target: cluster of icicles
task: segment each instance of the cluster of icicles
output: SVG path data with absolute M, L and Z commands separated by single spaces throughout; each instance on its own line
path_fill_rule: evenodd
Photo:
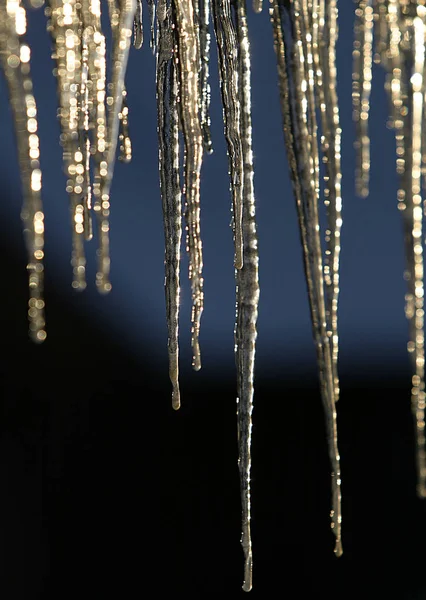
M 244 591 L 252 588 L 252 552 L 250 530 L 250 482 L 254 365 L 259 290 L 252 141 L 250 52 L 245 0 L 147 0 L 151 48 L 155 50 L 160 184 L 164 221 L 169 368 L 173 407 L 180 408 L 178 335 L 182 223 L 184 219 L 192 296 L 192 329 L 193 369 L 201 369 L 199 335 L 203 304 L 203 265 L 200 223 L 200 176 L 204 155 L 211 153 L 209 61 L 212 28 L 217 42 L 225 135 L 228 148 L 236 286 L 235 350 L 237 371 L 238 433 L 242 512 L 242 542 L 245 558 Z M 336 405 L 339 396 L 337 315 L 341 218 L 341 133 L 336 87 L 337 0 L 270 0 L 269 10 L 277 61 L 284 136 L 296 204 L 327 430 L 332 476 L 331 526 L 336 538 L 335 555 L 342 555 L 341 526 L 340 460 L 337 444 Z M 102 293 L 110 290 L 109 228 L 110 192 L 116 155 L 125 163 L 131 160 L 125 75 L 131 44 L 140 49 L 143 43 L 142 0 L 107 0 L 110 38 L 102 32 L 101 0 L 49 0 L 45 11 L 52 44 L 58 90 L 60 137 L 73 232 L 73 288 L 86 288 L 84 243 L 93 237 L 92 215 L 98 230 L 98 268 L 95 282 Z M 424 0 L 358 0 L 356 10 L 353 98 L 358 150 L 357 185 L 360 195 L 368 195 L 369 160 L 368 117 L 373 61 L 380 61 L 388 71 L 387 85 L 391 100 L 391 121 L 396 133 L 397 169 L 401 181 L 397 199 L 404 218 L 407 264 L 407 316 L 411 325 L 409 350 L 413 357 L 412 399 L 417 428 L 418 488 L 420 496 L 426 496 L 426 462 L 424 428 L 424 307 L 421 191 L 426 161 L 426 122 L 424 118 L 426 9 Z M 46 339 L 43 292 L 44 218 L 41 202 L 41 178 L 36 106 L 30 73 L 30 49 L 25 40 L 26 12 L 20 0 L 0 0 L 0 59 L 6 77 L 15 124 L 24 196 L 22 215 L 28 251 L 30 333 L 37 342 Z M 318 217 L 321 201 L 325 204 L 327 223 L 323 241 Z M 111 80 L 107 82 L 106 39 L 111 39 Z M 253 0 L 254 12 L 262 12 L 262 0 Z M 29 0 L 33 8 L 41 7 L 43 0 Z M 182 182 L 180 156 L 184 156 Z M 377 50 L 373 51 L 374 33 Z

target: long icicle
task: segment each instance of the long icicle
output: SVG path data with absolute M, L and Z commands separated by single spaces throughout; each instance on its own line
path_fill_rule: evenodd
M 223 107 L 225 134 L 228 150 L 233 210 L 233 221 L 235 252 L 235 267 L 241 270 L 243 262 L 242 211 L 242 185 L 243 171 L 242 152 L 240 134 L 240 104 L 238 94 L 238 81 L 239 75 L 237 65 L 237 58 L 238 52 L 236 35 L 231 14 L 231 0 L 213 0 L 213 13 L 219 60 L 220 80 Z
M 199 39 L 196 34 L 195 18 L 192 0 L 174 0 L 178 40 L 177 49 L 179 72 L 181 107 L 180 114 L 184 140 L 185 159 L 184 176 L 185 215 L 187 236 L 186 241 L 189 257 L 189 275 L 192 291 L 192 330 L 193 368 L 198 371 L 201 367 L 201 360 L 199 343 L 200 323 L 203 310 L 204 299 L 202 271 L 203 267 L 202 244 L 200 232 L 200 177 L 203 154 L 202 132 L 200 122 L 200 97 L 199 74 L 200 56 Z
M 336 47 L 338 31 L 337 18 L 337 0 L 316 0 L 316 15 L 313 26 L 314 38 L 314 62 L 316 71 L 315 84 L 316 97 L 321 117 L 322 136 L 321 141 L 322 160 L 324 167 L 324 200 L 327 216 L 327 228 L 325 234 L 326 247 L 324 261 L 324 274 L 327 324 L 332 356 L 332 360 L 335 401 L 339 399 L 339 380 L 337 367 L 338 359 L 338 338 L 337 313 L 339 289 L 340 234 L 342 225 L 341 168 L 341 132 L 337 92 L 336 61 Z
M 308 3 L 295 1 L 291 3 L 286 0 L 273 0 L 270 12 L 274 36 L 274 45 L 277 56 L 280 94 L 284 133 L 299 221 L 314 338 L 317 352 L 321 392 L 325 413 L 330 461 L 332 470 L 332 497 L 331 526 L 336 538 L 335 552 L 338 557 L 342 554 L 341 533 L 341 491 L 340 460 L 337 443 L 336 402 L 336 387 L 331 346 L 328 331 L 324 292 L 323 267 L 318 214 L 318 179 L 316 155 L 317 149 L 315 111 L 312 105 L 312 88 L 313 84 L 312 67 L 313 57 L 309 39 L 304 40 L 308 20 L 312 17 Z
M 28 305 L 29 333 L 34 341 L 41 342 L 46 338 L 44 310 L 43 289 L 44 269 L 43 264 L 44 250 L 44 217 L 41 201 L 41 173 L 39 159 L 39 144 L 36 103 L 32 91 L 33 87 L 30 72 L 30 49 L 24 40 L 26 29 L 26 12 L 19 0 L 9 0 L 0 5 L 0 47 L 1 65 L 5 74 L 8 86 L 10 102 L 13 113 L 24 200 L 21 215 L 28 255 L 29 297 Z
M 107 131 L 104 157 L 100 164 L 99 179 L 94 184 L 94 209 L 98 218 L 99 241 L 98 258 L 98 271 L 96 275 L 96 283 L 100 292 L 105 293 L 111 291 L 111 284 L 109 280 L 110 267 L 109 240 L 110 192 L 114 169 L 120 125 L 120 118 L 125 90 L 125 79 L 136 7 L 136 0 L 114 0 L 109 0 L 111 26 L 113 33 L 112 66 L 112 79 L 110 85 L 110 95 L 107 102 L 108 107 L 107 116 Z M 91 0 L 96 4 L 100 0 Z
M 252 587 L 252 547 L 250 526 L 251 516 L 251 490 L 250 485 L 252 418 L 254 389 L 255 348 L 257 335 L 256 325 L 258 313 L 259 294 L 258 267 L 258 248 L 255 213 L 254 177 L 251 111 L 251 72 L 250 49 L 248 34 L 246 8 L 246 0 L 238 0 L 235 6 L 235 22 L 238 45 L 238 94 L 241 107 L 240 116 L 240 134 L 242 149 L 243 173 L 242 215 L 243 265 L 241 269 L 236 269 L 237 311 L 235 329 L 235 347 L 237 371 L 238 418 L 239 463 L 242 509 L 242 543 L 245 559 L 243 591 L 250 591 Z
M 171 11 L 171 5 L 167 6 L 166 0 L 159 0 L 157 7 L 158 36 L 157 41 L 157 73 L 156 77 L 158 121 L 160 187 L 162 202 L 165 242 L 165 287 L 168 334 L 169 375 L 173 386 L 172 403 L 174 409 L 180 408 L 178 330 L 180 287 L 179 279 L 180 263 L 180 251 L 182 230 L 181 223 L 181 197 L 179 167 L 179 138 L 177 105 L 178 85 L 174 53 L 175 39 Z
M 361 197 L 367 197 L 369 187 L 370 165 L 370 144 L 368 128 L 368 122 L 372 76 L 373 54 L 373 31 L 374 25 L 373 0 L 360 0 L 355 12 L 355 36 L 353 54 L 353 61 L 354 65 L 353 72 L 352 94 L 353 110 L 353 119 L 356 125 L 356 135 L 355 146 L 357 158 L 357 165 L 355 175 L 357 194 Z

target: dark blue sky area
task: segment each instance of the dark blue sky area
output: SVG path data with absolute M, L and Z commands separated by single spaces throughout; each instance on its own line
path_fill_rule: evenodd
M 167 336 L 165 323 L 162 218 L 158 179 L 155 86 L 155 61 L 148 47 L 131 53 L 127 82 L 134 158 L 130 165 L 117 164 L 112 191 L 111 243 L 113 290 L 109 297 L 99 297 L 94 287 L 95 243 L 88 245 L 88 288 L 82 296 L 72 292 L 70 260 L 71 244 L 68 207 L 58 141 L 59 128 L 56 116 L 56 92 L 50 57 L 50 44 L 42 11 L 29 14 L 36 98 L 38 102 L 46 221 L 47 268 L 54 272 L 58 283 L 81 309 L 90 313 L 121 342 L 134 349 L 136 355 L 148 340 L 154 356 L 166 361 Z M 343 132 L 343 213 L 340 310 L 341 370 L 370 370 L 387 367 L 390 358 L 406 364 L 407 324 L 404 315 L 403 247 L 401 222 L 396 205 L 395 147 L 393 133 L 386 128 L 388 104 L 383 88 L 384 75 L 380 67 L 375 68 L 371 111 L 372 169 L 370 198 L 360 199 L 354 195 L 354 131 L 351 113 L 351 95 L 353 3 L 344 1 L 340 3 L 340 35 L 338 47 L 338 68 L 340 109 Z M 284 147 L 278 97 L 276 65 L 268 13 L 266 9 L 261 15 L 249 14 L 253 64 L 253 118 L 260 261 L 261 299 L 259 319 L 258 362 L 265 374 L 273 370 L 291 371 L 297 365 L 310 370 L 315 363 L 297 222 Z M 214 45 L 211 67 L 213 139 L 215 153 L 205 159 L 202 176 L 202 232 L 204 248 L 205 302 L 201 338 L 204 368 L 211 373 L 220 366 L 224 369 L 233 369 L 233 326 L 235 310 L 232 236 L 230 226 L 230 195 Z M 10 114 L 6 108 L 7 99 L 2 80 L 0 124 L 2 135 L 0 161 L 3 177 L 16 193 L 10 204 L 1 206 L 1 214 L 17 232 L 19 242 L 19 180 Z M 190 366 L 190 292 L 187 280 L 187 260 L 183 260 L 181 331 L 181 344 L 184 370 Z

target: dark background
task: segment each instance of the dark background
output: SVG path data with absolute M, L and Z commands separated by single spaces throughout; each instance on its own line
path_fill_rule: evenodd
M 202 184 L 202 225 L 204 245 L 206 305 L 202 325 L 203 370 L 191 373 L 189 342 L 190 291 L 184 275 L 188 264 L 184 258 L 181 330 L 182 410 L 173 412 L 167 366 L 163 281 L 163 240 L 158 182 L 155 118 L 154 60 L 148 48 L 131 53 L 128 81 L 134 161 L 130 166 L 117 165 L 113 188 L 111 230 L 113 292 L 100 298 L 94 289 L 95 241 L 88 248 L 90 286 L 82 295 L 71 290 L 69 214 L 61 169 L 54 79 L 51 74 L 50 48 L 42 10 L 29 14 L 36 98 L 38 102 L 46 220 L 46 291 L 48 340 L 38 347 L 27 338 L 25 253 L 19 217 L 21 198 L 12 126 L 3 81 L 1 85 L 0 207 L 1 329 L 0 396 L 1 400 L 0 591 L 5 600 L 43 600 L 172 593 L 200 597 L 211 594 L 241 595 L 243 560 L 240 545 L 240 509 L 236 437 L 235 373 L 233 358 L 234 291 L 226 153 L 223 139 L 215 53 L 212 59 L 212 106 L 214 155 L 205 159 Z M 254 589 L 250 594 L 268 597 L 278 594 L 296 599 L 314 596 L 413 599 L 425 599 L 426 508 L 415 494 L 413 425 L 410 412 L 410 370 L 406 354 L 407 326 L 404 315 L 403 242 L 396 200 L 393 135 L 386 127 L 387 105 L 381 69 L 376 67 L 371 112 L 372 176 L 370 197 L 364 201 L 354 196 L 353 126 L 351 120 L 351 65 L 353 4 L 341 1 L 338 55 L 339 85 L 343 131 L 343 214 L 340 311 L 341 391 L 338 413 L 343 483 L 343 558 L 335 559 L 329 522 L 329 466 L 294 204 L 288 178 L 279 110 L 275 60 L 267 12 L 250 16 L 253 62 L 253 111 L 259 232 L 261 293 L 253 439 L 253 503 Z

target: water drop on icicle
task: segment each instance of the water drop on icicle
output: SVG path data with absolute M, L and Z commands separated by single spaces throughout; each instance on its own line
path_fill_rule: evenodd
M 270 12 L 274 38 L 274 45 L 277 57 L 279 86 L 285 139 L 298 216 L 314 338 L 317 352 L 321 393 L 325 413 L 330 462 L 332 470 L 332 519 L 331 526 L 336 539 L 335 552 L 338 557 L 342 554 L 341 535 L 341 491 L 340 460 L 337 443 L 336 403 L 338 386 L 337 373 L 334 367 L 332 347 L 328 333 L 337 327 L 337 321 L 331 322 L 337 313 L 326 310 L 330 302 L 325 300 L 322 252 L 318 211 L 319 191 L 319 177 L 315 90 L 319 87 L 313 67 L 315 50 L 319 52 L 317 59 L 323 72 L 323 57 L 328 55 L 326 48 L 321 53 L 312 46 L 314 39 L 310 33 L 313 26 L 319 27 L 320 4 L 316 2 L 314 11 L 307 0 L 288 2 L 284 0 L 273 0 Z M 329 212 L 328 226 L 336 238 L 340 237 L 340 224 L 337 220 L 338 202 L 335 198 L 335 209 Z M 335 44 L 337 32 L 331 32 L 332 12 L 325 25 L 329 28 L 327 38 Z M 338 239 L 335 239 L 333 267 L 336 276 L 338 265 Z M 338 279 L 334 278 L 332 293 L 337 303 Z M 335 2 L 326 2 L 329 11 L 336 11 Z M 339 179 L 328 184 L 339 192 Z M 336 123 L 332 122 L 332 132 L 337 131 Z M 332 168 L 339 164 L 334 161 L 327 166 Z M 341 152 L 334 139 L 336 154 Z M 330 156 L 324 155 L 328 161 Z M 329 65 L 324 68 L 331 70 Z
M 7 83 L 11 108 L 13 113 L 24 201 L 21 213 L 28 256 L 29 296 L 28 307 L 29 331 L 33 341 L 42 342 L 46 337 L 44 311 L 43 288 L 44 269 L 43 264 L 44 250 L 44 217 L 41 201 L 41 173 L 39 161 L 39 145 L 36 103 L 32 91 L 32 82 L 30 72 L 30 49 L 24 40 L 26 29 L 26 11 L 17 0 L 0 4 L 0 50 L 1 64 Z
M 182 228 L 181 223 L 181 195 L 179 169 L 179 129 L 177 105 L 178 89 L 178 77 L 173 50 L 176 42 L 174 29 L 172 25 L 171 8 L 167 7 L 166 0 L 159 0 L 157 12 L 157 71 L 156 76 L 158 123 L 160 188 L 162 201 L 165 243 L 165 289 L 168 336 L 169 375 L 173 386 L 172 401 L 173 408 L 180 408 L 178 331 L 180 288 L 179 276 L 180 268 L 180 252 Z

